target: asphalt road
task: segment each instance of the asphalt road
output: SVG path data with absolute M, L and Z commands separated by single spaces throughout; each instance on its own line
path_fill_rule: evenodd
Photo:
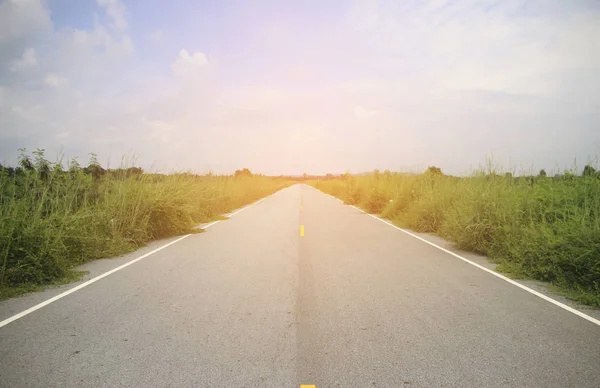
M 576 315 L 397 230 L 310 187 L 296 184 L 197 235 L 193 235 L 0 328 L 0 387 L 298 387 L 302 384 L 313 384 L 317 387 L 541 387 L 600 387 L 600 327 Z M 65 289 L 38 293 L 0 303 L 0 320 L 58 293 Z

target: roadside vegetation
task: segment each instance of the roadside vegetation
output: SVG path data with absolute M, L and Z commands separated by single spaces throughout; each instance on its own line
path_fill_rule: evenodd
M 499 264 L 497 270 L 516 278 L 527 278 L 549 282 L 566 296 L 592 306 L 600 306 L 600 173 L 588 164 L 580 175 L 570 171 L 550 178 L 543 169 L 538 175 L 514 177 L 511 173 L 499 174 L 493 171 L 479 171 L 468 177 L 445 176 L 438 167 L 430 167 L 424 174 L 406 174 L 376 171 L 371 174 L 360 176 L 345 175 L 310 181 L 314 187 L 367 211 L 389 219 L 399 226 L 419 231 L 437 234 L 456 244 L 459 248 L 487 255 L 492 261 Z
M 51 163 L 44 156 L 43 150 L 39 150 L 28 156 L 23 149 L 18 167 L 0 167 L 0 299 L 37 289 L 42 285 L 56 284 L 76 279 L 78 275 L 72 268 L 91 260 L 115 256 L 137 249 L 152 240 L 201 231 L 195 228 L 198 224 L 216 219 L 221 215 L 272 193 L 290 184 L 288 180 L 251 174 L 248 169 L 238 170 L 233 176 L 197 175 L 188 173 L 160 174 L 148 174 L 135 167 L 107 170 L 101 167 L 93 153 L 88 167 L 81 167 L 75 159 L 65 167 L 59 162 Z

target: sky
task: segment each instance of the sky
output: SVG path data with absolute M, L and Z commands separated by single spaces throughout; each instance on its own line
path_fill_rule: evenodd
M 93 152 L 104 166 L 118 167 L 124 158 L 148 170 L 230 173 L 243 167 L 267 175 L 360 172 L 373 170 L 420 171 L 433 164 L 449 174 L 465 174 L 490 162 L 504 171 L 556 171 L 593 162 L 600 152 L 600 0 L 416 0 L 394 1 L 308 0 L 304 1 L 88 0 L 0 0 L 0 162 L 15 164 L 20 148 L 45 150 L 48 159 L 77 157 L 85 165 Z

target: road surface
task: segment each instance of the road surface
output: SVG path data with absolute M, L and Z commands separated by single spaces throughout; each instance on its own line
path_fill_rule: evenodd
M 0 328 L 0 387 L 298 387 L 302 384 L 324 387 L 541 387 L 600 387 L 600 330 L 599 326 L 408 235 L 306 185 L 295 185 L 279 192 L 199 234 L 192 235 Z M 0 303 L 0 321 L 17 312 L 16 307 L 40 297 L 43 293 Z

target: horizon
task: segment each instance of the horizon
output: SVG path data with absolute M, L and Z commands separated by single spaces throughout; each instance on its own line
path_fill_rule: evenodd
M 401 4 L 391 1 L 345 1 L 289 3 L 227 1 L 201 4 L 188 0 L 170 2 L 168 7 L 157 0 L 138 2 L 122 0 L 8 0 L 0 3 L 0 138 L 1 164 L 16 164 L 19 148 L 45 149 L 48 158 L 61 153 L 68 159 L 77 156 L 83 165 L 93 151 L 103 166 L 123 155 L 138 155 L 139 168 L 223 174 L 244 168 L 271 176 L 375 171 L 423 171 L 432 164 L 450 175 L 464 176 L 490 163 L 509 171 L 534 172 L 544 169 L 551 174 L 597 162 L 600 151 L 600 94 L 600 41 L 590 38 L 600 35 L 600 3 L 592 0 L 509 1 L 467 0 L 462 2 L 428 1 Z
M 253 175 L 262 175 L 272 177 L 281 177 L 300 178 L 305 175 L 309 177 L 324 177 L 330 174 L 335 177 L 348 174 L 352 176 L 372 175 L 376 172 L 383 174 L 387 171 L 393 174 L 418 175 L 424 174 L 429 167 L 435 167 L 440 168 L 443 175 L 459 177 L 469 177 L 480 173 L 502 175 L 509 173 L 514 177 L 525 177 L 536 176 L 543 170 L 549 177 L 571 173 L 577 175 L 581 174 L 587 165 L 598 170 L 598 159 L 581 165 L 575 160 L 570 167 L 555 170 L 542 168 L 538 170 L 531 169 L 505 169 L 495 164 L 493 158 L 487 158 L 485 164 L 481 164 L 476 168 L 456 174 L 447 172 L 442 166 L 430 165 L 420 169 L 408 169 L 400 170 L 380 169 L 376 168 L 372 170 L 354 171 L 346 170 L 342 172 L 331 171 L 327 172 L 314 172 L 271 174 L 249 169 Z M 172 169 L 166 170 L 157 169 L 153 164 L 150 168 L 145 168 L 136 163 L 134 157 L 128 157 L 123 156 L 119 165 L 112 164 L 109 160 L 103 164 L 101 160 L 97 160 L 98 165 L 106 170 L 113 170 L 135 168 L 142 168 L 144 174 L 183 174 L 187 173 L 202 176 L 208 175 L 225 176 L 233 175 L 239 170 L 244 170 L 248 167 L 240 167 L 230 171 L 216 172 L 212 170 L 196 171 L 191 169 L 183 170 Z M 51 164 L 59 164 L 64 170 L 68 169 L 71 162 L 64 155 L 60 155 L 54 160 L 50 159 L 43 153 L 43 158 Z M 0 166 L 6 168 L 17 168 L 21 167 L 19 162 L 7 163 L 3 161 Z M 26 156 L 33 163 L 35 155 L 24 149 L 21 155 Z M 91 162 L 84 163 L 76 157 L 77 163 L 83 168 L 91 165 Z

